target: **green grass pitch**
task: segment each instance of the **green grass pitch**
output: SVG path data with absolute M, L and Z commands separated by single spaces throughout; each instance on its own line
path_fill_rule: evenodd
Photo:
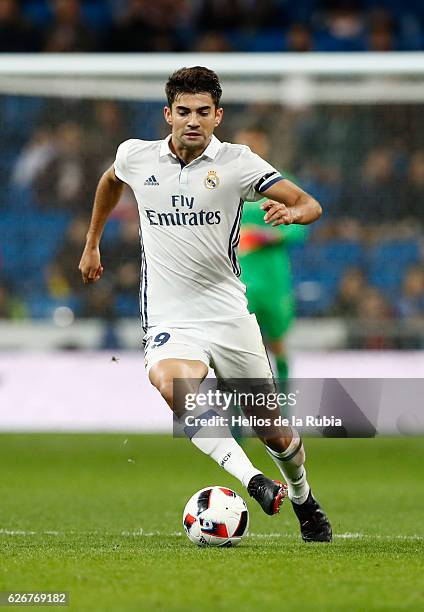
M 285 502 L 279 516 L 267 517 L 237 482 L 185 440 L 153 435 L 0 435 L 0 538 L 1 542 L 0 591 L 67 590 L 70 594 L 70 609 L 79 611 L 204 610 L 312 610 L 317 611 L 424 610 L 424 487 L 423 482 L 424 438 L 403 438 L 358 440 L 310 439 L 306 441 L 309 481 L 332 521 L 335 535 L 332 545 L 302 543 L 290 504 Z M 250 512 L 250 535 L 235 549 L 198 549 L 182 534 L 181 515 L 186 501 L 197 489 L 216 483 L 232 487 L 246 499 Z M 269 475 L 278 476 L 258 441 L 250 439 L 244 446 L 255 463 Z

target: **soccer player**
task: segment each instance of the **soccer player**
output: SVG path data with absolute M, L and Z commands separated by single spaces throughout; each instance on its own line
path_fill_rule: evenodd
M 255 316 L 248 313 L 244 285 L 239 280 L 240 270 L 236 255 L 243 201 L 267 197 L 273 201 L 263 205 L 265 220 L 270 226 L 311 223 L 321 216 L 320 204 L 245 146 L 221 142 L 212 134 L 223 118 L 223 110 L 219 105 L 222 92 L 218 77 L 212 70 L 198 66 L 177 70 L 166 83 L 167 104 L 163 115 L 172 133 L 162 141 L 127 140 L 119 146 L 114 164 L 101 178 L 97 189 L 86 243 L 79 266 L 85 284 L 98 281 L 103 273 L 99 245 L 106 220 L 120 198 L 125 182 L 133 189 L 139 207 L 142 262 L 140 294 L 141 319 L 145 334 L 145 366 L 150 380 L 180 419 L 184 416 L 174 399 L 174 379 L 185 379 L 187 393 L 197 392 L 196 380 L 204 380 L 210 365 L 218 378 L 261 379 L 272 380 L 272 375 Z M 298 433 L 289 427 L 281 428 L 278 435 L 263 440 L 270 455 L 287 481 L 286 485 L 268 478 L 255 468 L 243 450 L 231 436 L 216 436 L 214 427 L 184 427 L 192 443 L 239 480 L 268 515 L 276 514 L 286 494 L 286 486 L 305 541 L 331 541 L 331 528 L 326 516 L 313 496 L 306 478 L 304 447 Z
M 250 312 L 255 314 L 262 332 L 265 337 L 274 356 L 279 380 L 284 382 L 288 377 L 288 362 L 284 338 L 294 318 L 294 300 L 291 277 L 290 261 L 287 246 L 304 242 L 308 231 L 306 225 L 294 224 L 271 227 L 265 222 L 260 205 L 266 202 L 266 198 L 257 202 L 245 202 L 242 217 L 239 250 L 239 259 L 241 267 L 241 280 L 246 286 L 246 295 Z M 266 132 L 259 127 L 253 126 L 241 129 L 235 135 L 234 139 L 236 143 L 247 145 L 253 152 L 266 159 L 269 153 L 270 145 Z M 285 178 L 293 178 L 284 173 Z

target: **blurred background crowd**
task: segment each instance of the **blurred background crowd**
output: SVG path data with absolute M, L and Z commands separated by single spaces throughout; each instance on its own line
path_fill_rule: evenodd
M 418 319 L 424 316 L 424 144 L 422 136 L 420 106 L 398 105 L 387 110 L 381 106 L 333 106 L 293 108 L 262 104 L 248 106 L 229 104 L 219 138 L 232 141 L 236 130 L 246 125 L 264 132 L 271 142 L 271 161 L 283 171 L 294 173 L 300 185 L 322 201 L 326 215 L 312 227 L 308 243 L 291 247 L 298 316 L 334 316 L 372 321 Z M 113 161 L 118 143 L 135 135 L 147 139 L 163 138 L 167 133 L 160 103 L 86 101 L 0 96 L 2 152 L 0 175 L 3 187 L 0 196 L 0 232 L 4 237 L 0 249 L 0 318 L 49 317 L 54 306 L 66 304 L 78 317 L 97 316 L 111 320 L 117 317 L 137 316 L 139 271 L 138 211 L 132 195 L 128 190 L 114 213 L 105 231 L 102 247 L 105 276 L 95 287 L 83 287 L 77 268 L 88 225 L 94 192 L 99 176 Z M 371 340 L 378 347 L 381 338 Z
M 421 50 L 424 45 L 424 3 L 420 0 L 305 0 L 298 2 L 287 0 L 154 0 L 16 0 L 0 0 L 0 52 L 169 52 L 192 51 L 202 52 L 349 51 Z
M 298 317 L 336 317 L 370 326 L 370 334 L 357 334 L 358 326 L 353 325 L 349 345 L 358 348 L 416 348 L 424 346 L 424 148 L 421 104 L 285 106 L 266 104 L 225 104 L 225 121 L 217 136 L 232 142 L 236 131 L 246 126 L 263 131 L 270 142 L 272 163 L 285 172 L 295 175 L 299 184 L 322 202 L 326 215 L 312 227 L 307 243 L 290 248 Z M 131 192 L 126 192 L 106 228 L 102 244 L 102 262 L 106 270 L 101 283 L 85 288 L 77 268 L 85 240 L 96 184 L 102 172 L 112 164 L 118 144 L 127 138 L 158 139 L 168 135 L 162 116 L 162 103 L 0 95 L 0 135 L 2 146 L 0 161 L 0 319 L 41 319 L 51 317 L 56 308 L 65 306 L 76 318 L 98 317 L 107 321 L 138 316 L 139 249 L 137 208 Z M 87 1 L 73 0 L 0 0 L 0 51 L 224 51 L 333 50 L 342 51 L 408 49 L 423 48 L 424 3 L 417 0 L 407 2 L 342 1 L 226 0 Z M 377 332 L 383 321 L 387 323 L 384 334 Z

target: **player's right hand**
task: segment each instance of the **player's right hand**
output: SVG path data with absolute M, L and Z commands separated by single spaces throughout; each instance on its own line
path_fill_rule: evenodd
M 289 209 L 285 204 L 269 199 L 261 205 L 262 209 L 266 211 L 264 218 L 265 223 L 271 223 L 271 226 L 274 227 L 280 225 L 289 225 L 294 222 L 293 211 L 290 207 Z
M 103 272 L 103 268 L 101 264 L 100 257 L 100 252 L 98 247 L 88 247 L 86 246 L 82 255 L 81 260 L 78 267 L 81 272 L 84 284 L 98 281 L 101 277 Z

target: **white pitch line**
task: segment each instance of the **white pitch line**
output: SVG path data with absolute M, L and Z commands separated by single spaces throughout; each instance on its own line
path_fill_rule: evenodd
M 6 529 L 0 529 L 0 535 L 21 535 L 25 536 L 30 535 L 37 535 L 37 531 L 14 530 Z
M 369 534 L 353 533 L 343 533 L 341 534 L 333 534 L 333 537 L 341 539 L 371 539 L 390 540 L 394 539 L 401 540 L 424 540 L 424 535 L 415 534 L 409 535 L 404 535 L 400 534 L 394 535 Z
M 123 531 L 120 533 L 113 533 L 103 532 L 99 530 L 91 531 L 66 531 L 48 530 L 42 531 L 24 530 L 0 529 L 0 535 L 13 536 L 30 536 L 37 535 L 60 536 L 82 535 L 89 536 L 102 536 L 117 537 L 121 536 L 128 537 L 153 537 L 157 536 L 164 537 L 181 537 L 184 532 L 178 531 L 165 533 L 158 531 L 148 532 L 142 529 L 135 531 Z M 419 534 L 405 535 L 400 534 L 394 535 L 366 534 L 354 532 L 332 534 L 335 539 L 370 540 L 376 539 L 385 540 L 424 541 L 424 536 Z M 300 537 L 296 534 L 291 534 L 275 532 L 265 533 L 255 533 L 253 532 L 246 535 L 251 538 L 264 539 L 278 538 L 285 539 L 297 539 Z
M 391 535 L 352 533 L 333 533 L 333 538 L 338 539 L 370 539 L 391 540 L 395 539 L 400 540 L 424 540 L 424 536 L 416 534 L 410 535 Z M 298 534 L 286 534 L 276 532 L 278 533 L 248 533 L 249 537 L 258 538 L 285 538 L 289 539 L 291 538 L 298 539 Z

